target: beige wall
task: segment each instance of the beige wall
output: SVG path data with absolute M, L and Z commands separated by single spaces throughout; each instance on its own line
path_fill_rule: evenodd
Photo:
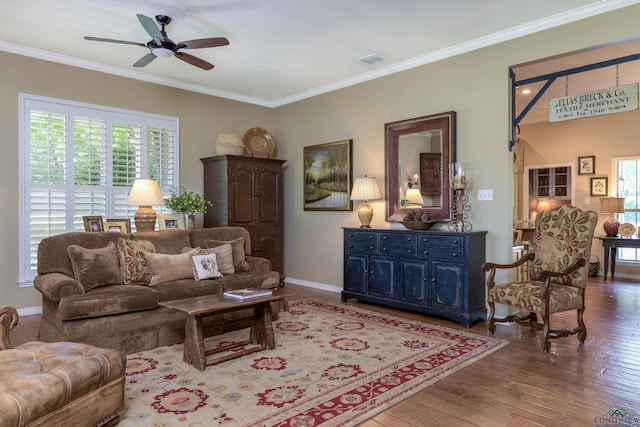
M 212 154 L 216 130 L 243 133 L 248 127 L 261 126 L 271 130 L 278 144 L 276 157 L 285 159 L 285 275 L 295 281 L 306 282 L 339 290 L 342 286 L 342 227 L 359 225 L 356 212 L 307 212 L 303 210 L 303 147 L 350 138 L 354 140 L 353 176 L 376 176 L 384 189 L 384 123 L 452 110 L 458 113 L 458 160 L 469 165 L 471 173 L 471 221 L 476 230 L 487 230 L 487 258 L 505 263 L 510 257 L 513 188 L 511 154 L 508 150 L 509 130 L 509 66 L 626 38 L 636 35 L 640 4 L 617 11 L 469 53 L 271 110 L 212 97 L 1 53 L 0 62 L 3 72 L 0 82 L 0 126 L 5 156 L 0 159 L 0 213 L 5 220 L 0 232 L 0 271 L 4 280 L 0 287 L 0 302 L 21 308 L 39 305 L 37 291 L 17 288 L 17 229 L 18 225 L 17 162 L 17 92 L 24 92 L 177 116 L 181 118 L 181 181 L 194 190 L 202 190 L 202 170 L 198 158 Z M 389 227 L 384 221 L 384 202 L 373 202 L 375 213 L 372 226 Z M 477 202 L 477 189 L 493 189 L 494 201 Z
M 574 189 L 573 204 L 583 209 L 599 210 L 599 197 L 590 197 L 590 176 L 577 175 L 577 157 L 595 155 L 595 176 L 605 176 L 609 178 L 609 196 L 617 196 L 611 193 L 614 180 L 612 158 L 635 156 L 640 155 L 640 144 L 638 144 L 638 123 L 640 119 L 640 110 L 629 112 L 583 119 L 552 123 L 539 123 L 521 126 L 521 139 L 523 146 L 523 154 L 524 166 L 566 163 L 574 163 Z M 632 274 L 640 276 L 640 267 L 617 264 L 615 277 Z M 603 262 L 603 251 L 599 241 L 594 241 L 593 252 Z M 602 215 L 596 229 L 596 235 L 603 235 L 602 223 L 608 216 Z

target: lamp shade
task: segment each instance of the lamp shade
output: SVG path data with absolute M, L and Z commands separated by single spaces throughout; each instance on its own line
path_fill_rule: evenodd
M 128 205 L 139 206 L 164 206 L 165 203 L 156 180 L 148 179 L 136 179 L 129 195 L 127 202 Z
M 424 203 L 424 201 L 420 193 L 420 190 L 415 188 L 407 189 L 405 198 L 409 202 L 410 206 L 409 207 L 417 206 L 421 208 Z
M 551 207 L 550 204 L 549 200 L 545 199 L 542 199 L 538 201 L 536 209 L 537 212 L 546 211 L 550 210 Z
M 137 205 L 139 207 L 134 216 L 134 222 L 136 227 L 136 231 L 154 231 L 157 215 L 151 206 L 164 206 L 165 203 L 159 188 L 157 181 L 150 179 L 136 179 L 127 201 L 127 205 Z
M 368 177 L 365 175 L 364 177 L 356 179 L 351 193 L 350 200 L 362 200 L 366 201 L 373 200 L 378 200 L 382 199 L 380 190 L 377 181 L 375 177 Z
M 613 197 L 604 197 L 600 199 L 600 213 L 606 214 L 621 213 L 625 212 L 624 208 L 624 204 L 625 198 Z

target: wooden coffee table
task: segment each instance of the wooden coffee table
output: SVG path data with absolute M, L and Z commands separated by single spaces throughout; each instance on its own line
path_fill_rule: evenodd
M 285 293 L 281 291 L 273 291 L 273 296 L 249 298 L 244 300 L 238 300 L 225 297 L 221 295 L 210 295 L 160 302 L 160 305 L 186 314 L 185 337 L 183 360 L 201 371 L 205 370 L 206 366 L 216 364 L 248 354 L 266 349 L 275 349 L 275 337 L 272 322 L 271 302 L 284 303 Z M 251 326 L 249 339 L 241 342 L 213 349 L 206 350 L 204 345 L 203 326 L 202 318 L 206 316 L 241 310 L 253 307 L 254 314 Z M 258 344 L 257 346 L 206 360 L 207 356 L 225 351 L 229 351 L 248 344 Z

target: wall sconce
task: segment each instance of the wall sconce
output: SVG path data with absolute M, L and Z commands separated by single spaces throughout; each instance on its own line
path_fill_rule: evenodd
M 469 197 L 465 195 L 464 191 L 468 184 L 468 169 L 461 163 L 449 163 L 450 181 L 455 192 L 453 198 L 451 214 L 451 220 L 448 225 L 449 231 L 468 232 L 472 231 L 472 226 L 468 219 L 468 213 L 470 210 Z
M 409 189 L 413 189 L 415 187 L 419 187 L 420 181 L 419 175 L 418 174 L 414 174 L 413 177 L 410 177 L 407 184 Z
M 154 231 L 157 216 L 152 206 L 164 206 L 165 203 L 156 180 L 148 179 L 136 179 L 129 195 L 127 202 L 128 205 L 139 206 L 134 216 L 134 222 L 136 227 L 136 231 Z
M 608 237 L 614 237 L 618 235 L 618 229 L 620 224 L 614 214 L 619 213 L 625 213 L 624 206 L 625 198 L 619 197 L 604 197 L 600 199 L 600 213 L 610 215 L 608 219 L 603 224 L 603 229 Z
M 373 216 L 373 209 L 367 202 L 371 200 L 379 200 L 382 198 L 378 184 L 375 177 L 368 177 L 365 175 L 364 177 L 356 179 L 351 193 L 350 200 L 363 200 L 364 202 L 358 207 L 358 214 L 361 224 L 361 228 L 370 228 L 370 224 Z

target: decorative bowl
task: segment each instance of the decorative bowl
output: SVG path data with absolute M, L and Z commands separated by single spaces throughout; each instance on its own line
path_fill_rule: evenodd
M 414 230 L 426 230 L 430 229 L 433 225 L 437 223 L 437 221 L 424 222 L 422 221 L 411 221 L 403 220 L 402 223 L 406 228 Z

